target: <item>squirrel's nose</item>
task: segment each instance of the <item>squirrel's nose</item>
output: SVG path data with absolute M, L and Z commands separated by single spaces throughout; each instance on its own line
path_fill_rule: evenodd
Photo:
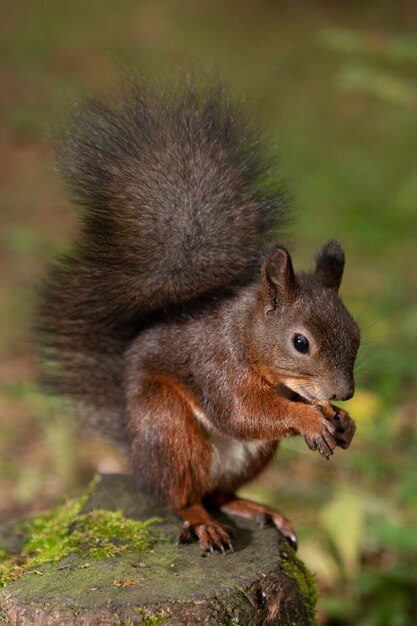
M 354 394 L 354 385 L 353 383 L 348 386 L 342 390 L 342 389 L 337 393 L 333 394 L 332 398 L 331 399 L 333 400 L 344 401 L 348 400 L 352 398 Z
M 344 401 L 348 400 L 352 398 L 354 394 L 354 392 L 353 388 L 347 392 L 344 396 L 339 398 L 340 400 Z

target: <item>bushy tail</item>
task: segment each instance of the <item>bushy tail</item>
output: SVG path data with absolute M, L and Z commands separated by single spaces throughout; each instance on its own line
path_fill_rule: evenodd
M 140 83 L 123 89 L 116 103 L 105 104 L 95 100 L 88 101 L 71 116 L 58 151 L 60 169 L 81 210 L 81 231 L 72 253 L 62 258 L 51 268 L 40 299 L 38 332 L 50 384 L 60 393 L 81 401 L 88 422 L 116 440 L 123 438 L 123 354 L 129 342 L 142 326 L 173 307 L 184 306 L 212 295 L 219 297 L 235 287 L 250 282 L 257 268 L 259 251 L 283 220 L 283 193 L 280 187 L 272 187 L 258 136 L 242 112 L 232 105 L 222 86 L 201 92 L 189 85 L 179 89 L 153 90 Z

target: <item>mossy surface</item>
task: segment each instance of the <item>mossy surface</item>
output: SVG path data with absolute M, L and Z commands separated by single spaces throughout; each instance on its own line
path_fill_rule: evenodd
M 70 501 L 44 514 L 29 518 L 16 526 L 16 531 L 21 537 L 21 549 L 19 553 L 11 553 L 0 549 L 0 588 L 12 582 L 30 570 L 49 562 L 58 561 L 73 553 L 79 553 L 85 557 L 96 559 L 104 559 L 115 556 L 130 550 L 141 551 L 152 548 L 158 539 L 151 532 L 149 527 L 158 520 L 154 518 L 144 521 L 138 521 L 125 517 L 122 511 L 96 510 L 82 513 L 83 507 L 97 482 L 95 479 L 80 499 Z
M 0 592 L 0 603 L 6 616 L 14 623 L 22 616 L 43 616 L 45 623 L 58 623 L 65 618 L 70 623 L 96 624 L 105 623 L 160 626 L 177 618 L 184 624 L 200 623 L 209 616 L 211 622 L 224 625 L 261 623 L 276 614 L 283 626 L 291 624 L 315 624 L 307 615 L 313 614 L 314 597 L 298 561 L 290 567 L 286 564 L 281 568 L 283 558 L 293 562 L 293 556 L 271 526 L 261 530 L 253 521 L 237 518 L 232 519 L 219 515 L 219 520 L 235 526 L 234 553 L 222 554 L 202 554 L 197 542 L 178 547 L 176 543 L 180 523 L 156 499 L 138 492 L 136 485 L 124 475 L 103 476 L 88 499 L 67 504 L 65 509 L 30 520 L 32 536 L 22 535 L 21 552 L 25 552 L 24 575 Z M 161 520 L 150 532 L 150 515 Z M 30 557 L 33 570 L 26 569 Z M 73 538 L 77 539 L 75 549 L 72 543 Z
M 140 609 L 136 609 L 136 613 L 142 618 L 142 626 L 164 626 L 166 623 L 166 618 L 164 613 L 158 613 L 150 614 L 148 610 L 143 608 L 138 608 Z
M 288 550 L 289 558 L 284 558 L 287 556 L 285 552 L 281 556 L 281 560 L 280 567 L 284 574 L 295 581 L 299 592 L 305 603 L 308 615 L 310 621 L 308 626 L 318 626 L 315 607 L 317 602 L 318 596 L 317 588 L 315 580 L 313 576 L 302 561 L 296 556 L 293 550 Z

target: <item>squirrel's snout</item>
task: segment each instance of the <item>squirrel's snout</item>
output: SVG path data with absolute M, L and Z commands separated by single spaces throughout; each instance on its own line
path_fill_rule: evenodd
M 344 401 L 348 400 L 352 398 L 354 394 L 354 385 L 353 383 L 344 389 L 339 391 L 339 393 L 334 393 L 332 397 L 331 396 L 331 400 Z

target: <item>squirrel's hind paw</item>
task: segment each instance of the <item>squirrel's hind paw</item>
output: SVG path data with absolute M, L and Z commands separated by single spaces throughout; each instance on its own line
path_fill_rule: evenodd
M 213 552 L 217 551 L 222 553 L 233 552 L 233 547 L 231 541 L 231 537 L 235 534 L 233 528 L 215 522 L 211 524 L 202 523 L 193 525 L 187 520 L 185 520 L 177 541 L 177 545 L 181 545 L 189 542 L 196 538 L 198 539 L 200 548 L 206 552 Z

